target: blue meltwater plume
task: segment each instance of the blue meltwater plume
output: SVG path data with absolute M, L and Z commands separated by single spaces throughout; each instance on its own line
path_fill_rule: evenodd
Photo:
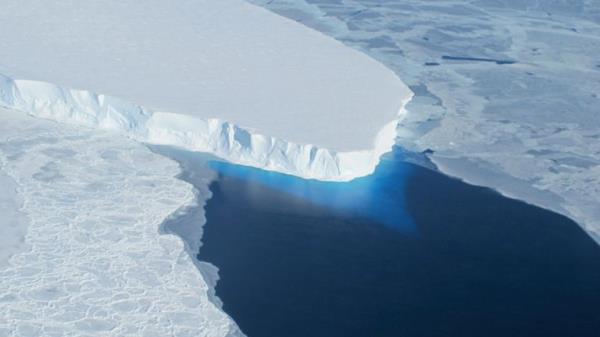
M 406 209 L 405 195 L 404 190 L 411 173 L 411 166 L 402 163 L 402 156 L 398 150 L 384 156 L 373 174 L 365 177 L 358 178 L 348 182 L 327 182 L 303 179 L 297 177 L 219 161 L 211 161 L 208 165 L 222 176 L 236 178 L 262 185 L 329 209 L 359 218 L 363 217 L 399 231 L 405 234 L 414 235 L 418 234 L 416 224 Z

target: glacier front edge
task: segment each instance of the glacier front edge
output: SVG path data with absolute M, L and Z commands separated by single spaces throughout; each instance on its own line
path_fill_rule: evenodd
M 195 116 L 166 112 L 153 111 L 142 106 L 113 97 L 82 90 L 68 89 L 49 83 L 27 80 L 14 80 L 0 74 L 0 106 L 25 112 L 37 117 L 64 123 L 102 129 L 119 131 L 140 142 L 162 145 L 171 145 L 194 151 L 207 152 L 232 162 L 312 179 L 331 181 L 345 181 L 372 173 L 379 161 L 380 156 L 390 151 L 394 144 L 397 125 L 406 112 L 403 107 L 410 99 L 410 95 L 404 100 L 396 118 L 385 124 L 376 135 L 371 149 L 363 150 L 340 152 L 309 144 L 299 144 L 253 132 L 217 118 L 203 119 Z
M 372 172 L 382 153 L 389 151 L 394 143 L 396 125 L 405 113 L 404 107 L 413 94 L 392 71 L 371 58 L 305 26 L 240 0 L 163 2 L 111 1 L 74 1 L 48 2 L 11 0 L 2 5 L 7 9 L 0 14 L 0 40 L 1 104 L 6 107 L 22 110 L 34 115 L 63 122 L 124 131 L 135 139 L 150 143 L 174 145 L 197 151 L 206 151 L 233 162 L 305 177 L 326 180 L 349 180 Z

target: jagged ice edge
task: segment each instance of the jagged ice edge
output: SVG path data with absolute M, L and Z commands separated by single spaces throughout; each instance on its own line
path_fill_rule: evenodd
M 328 181 L 345 181 L 371 174 L 379 162 L 380 157 L 391 150 L 395 142 L 397 125 L 407 113 L 404 107 L 412 99 L 412 94 L 403 100 L 397 118 L 386 124 L 377 135 L 372 149 L 346 152 L 338 152 L 326 149 L 310 144 L 298 144 L 253 132 L 218 118 L 202 118 L 169 112 L 153 111 L 142 106 L 114 97 L 83 90 L 71 89 L 40 81 L 13 79 L 0 73 L 0 106 L 22 111 L 37 117 L 70 124 L 123 132 L 134 140 L 151 144 L 176 146 L 192 151 L 207 152 L 231 162 L 306 178 Z

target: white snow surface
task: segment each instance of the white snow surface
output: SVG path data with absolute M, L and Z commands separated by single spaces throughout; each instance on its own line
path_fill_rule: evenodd
M 371 173 L 383 152 L 388 152 L 394 142 L 395 126 L 404 113 L 404 107 L 413 94 L 394 73 L 375 60 L 303 25 L 241 0 L 147 1 L 60 1 L 6 0 L 0 13 L 0 73 L 5 75 L 0 82 L 0 104 L 56 120 L 129 132 L 136 139 L 153 143 L 183 146 L 192 150 L 207 151 L 234 162 L 323 180 L 346 180 Z
M 8 259 L 16 253 L 26 248 L 24 241 L 28 221 L 27 217 L 23 213 L 19 211 L 22 201 L 16 190 L 17 187 L 13 179 L 4 173 L 2 169 L 3 164 L 0 159 L 0 251 L 0 269 L 8 263 Z
M 0 160 L 2 171 L 16 183 L 23 202 L 21 210 L 30 219 L 25 240 L 28 247 L 11 256 L 7 266 L 0 267 L 0 336 L 179 336 L 243 336 L 237 326 L 221 309 L 213 297 L 214 279 L 206 280 L 197 268 L 178 237 L 159 233 L 159 228 L 165 219 L 176 210 L 203 201 L 210 194 L 197 192 L 197 199 L 193 187 L 175 177 L 180 171 L 178 164 L 149 150 L 144 146 L 117 133 L 63 125 L 0 108 Z M 206 273 L 215 273 L 210 267 Z

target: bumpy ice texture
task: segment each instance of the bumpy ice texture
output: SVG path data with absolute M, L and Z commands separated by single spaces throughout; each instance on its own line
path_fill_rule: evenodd
M 164 219 L 179 208 L 194 203 L 193 187 L 175 178 L 180 169 L 175 162 L 151 152 L 144 146 L 114 133 L 76 128 L 25 116 L 21 113 L 0 109 L 0 161 L 3 171 L 14 180 L 23 199 L 23 211 L 30 221 L 25 240 L 29 248 L 12 255 L 8 266 L 0 267 L 0 336 L 241 336 L 239 329 L 211 298 L 212 290 L 200 273 L 178 237 L 159 233 L 159 228 Z

